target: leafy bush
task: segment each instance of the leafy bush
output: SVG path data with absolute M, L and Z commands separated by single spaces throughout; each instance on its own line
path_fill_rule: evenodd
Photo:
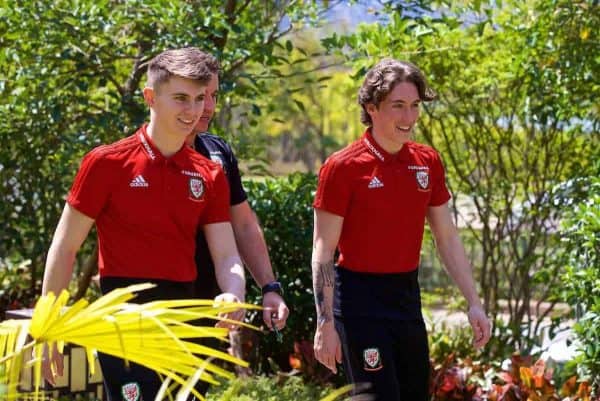
M 239 378 L 229 382 L 225 385 L 221 386 L 212 386 L 207 398 L 208 401 L 254 401 L 258 400 L 265 401 L 314 401 L 323 398 L 329 391 L 319 386 L 303 382 L 302 378 L 295 376 L 290 377 L 280 376 L 269 377 L 263 376 L 257 376 L 259 377 L 243 379 Z
M 30 261 L 28 260 L 17 263 L 12 262 L 14 261 L 0 259 L 0 321 L 4 320 L 6 311 L 11 310 L 32 307 L 38 295 L 31 283 L 32 280 L 29 268 Z
M 290 370 L 289 356 L 294 353 L 294 341 L 313 340 L 315 326 L 314 321 L 315 313 L 310 262 L 312 247 L 313 216 L 312 203 L 316 186 L 316 176 L 311 174 L 293 174 L 286 177 L 256 181 L 248 181 L 244 183 L 248 193 L 250 203 L 259 218 L 268 246 L 275 274 L 282 283 L 290 312 L 287 326 L 284 330 L 282 343 L 277 342 L 275 336 L 269 335 L 256 337 L 257 344 L 253 344 L 249 358 L 258 372 L 265 373 L 269 371 Z M 260 289 L 252 283 L 248 289 L 248 302 L 261 303 Z M 260 311 L 250 315 L 251 322 L 259 326 L 263 325 Z M 270 362 L 269 357 L 276 365 Z
M 437 361 L 442 361 L 451 355 L 460 358 L 465 358 L 473 354 L 472 335 L 470 327 L 449 327 L 443 324 L 434 324 L 429 332 L 429 340 L 430 359 Z
M 582 190 L 583 195 L 580 202 L 573 205 L 562 225 L 562 234 L 567 256 L 567 265 L 562 278 L 564 284 L 560 290 L 562 298 L 572 306 L 578 319 L 574 326 L 574 330 L 578 338 L 578 355 L 574 361 L 579 376 L 591 380 L 595 394 L 600 396 L 600 245 L 600 177 L 581 179 L 576 183 Z

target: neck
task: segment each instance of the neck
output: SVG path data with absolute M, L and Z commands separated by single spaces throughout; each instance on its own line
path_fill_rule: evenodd
M 388 153 L 393 155 L 397 153 L 401 150 L 403 146 L 406 141 L 393 141 L 386 138 L 382 135 L 379 135 L 376 130 L 372 127 L 371 132 L 373 138 L 378 145 Z
M 197 134 L 193 132 L 194 133 L 192 133 L 186 137 L 185 142 L 186 145 L 193 148 L 194 146 L 195 139 Z
M 151 121 L 147 128 L 147 135 L 151 138 L 153 143 L 162 155 L 167 158 L 173 155 L 179 151 L 185 142 L 185 138 L 179 137 L 174 135 L 170 135 L 163 130 L 158 127 L 154 121 Z

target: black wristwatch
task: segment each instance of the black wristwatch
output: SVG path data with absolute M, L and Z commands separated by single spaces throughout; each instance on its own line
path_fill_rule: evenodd
M 262 295 L 264 296 L 266 293 L 271 292 L 275 292 L 279 294 L 281 296 L 283 296 L 283 288 L 280 282 L 276 281 L 273 281 L 268 283 L 262 287 Z

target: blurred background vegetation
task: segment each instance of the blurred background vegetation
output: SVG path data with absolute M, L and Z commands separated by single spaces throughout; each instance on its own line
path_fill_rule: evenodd
M 495 340 L 478 357 L 499 367 L 512 353 L 535 354 L 544 338 L 573 325 L 578 353 L 573 362 L 555 370 L 555 376 L 576 374 L 598 391 L 600 372 L 600 201 L 599 93 L 599 1 L 545 0 L 474 1 L 392 0 L 351 1 L 239 0 L 213 1 L 111 0 L 0 0 L 0 319 L 6 310 L 30 306 L 39 292 L 45 256 L 67 192 L 82 155 L 95 146 L 129 135 L 148 117 L 141 95 L 146 61 L 166 48 L 195 45 L 216 55 L 223 65 L 219 108 L 211 129 L 229 140 L 242 163 L 251 203 L 263 223 L 275 269 L 284 284 L 292 312 L 282 345 L 269 336 L 251 337 L 245 342 L 256 373 L 273 373 L 294 368 L 319 384 L 334 380 L 306 354 L 313 330 L 313 303 L 309 264 L 312 223 L 311 203 L 318 169 L 327 156 L 362 134 L 356 95 L 365 71 L 385 56 L 409 60 L 422 67 L 440 100 L 424 107 L 415 140 L 431 144 L 442 154 L 453 199 L 451 205 L 467 248 L 486 307 L 495 321 Z M 428 307 L 464 308 L 439 263 L 431 236 L 426 234 L 421 261 L 421 281 Z M 459 332 L 453 337 L 431 336 L 432 351 L 439 361 L 466 356 L 457 351 L 468 347 L 468 337 Z M 77 257 L 76 276 L 94 271 L 95 236 L 91 235 Z M 95 296 L 88 279 L 73 282 L 76 296 Z M 259 302 L 258 291 L 249 283 L 249 299 Z

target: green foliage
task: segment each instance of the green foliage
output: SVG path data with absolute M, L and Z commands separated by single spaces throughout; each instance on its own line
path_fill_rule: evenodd
M 318 33 L 312 31 L 293 34 L 292 40 L 297 49 L 289 56 L 289 65 L 282 66 L 274 76 L 265 80 L 263 89 L 270 95 L 257 99 L 253 106 L 258 108 L 261 116 L 256 125 L 247 127 L 246 131 L 255 138 L 266 135 L 277 142 L 271 143 L 271 161 L 278 163 L 302 162 L 302 169 L 311 172 L 315 171 L 328 155 L 351 141 L 364 129 L 359 120 L 359 107 L 355 98 L 358 89 L 355 82 L 348 76 L 349 68 L 343 65 L 343 59 L 325 54 L 316 36 Z M 285 49 L 276 49 L 277 54 Z M 259 71 L 263 66 L 254 66 Z M 276 169 L 279 165 L 271 166 Z
M 10 260 L 4 260 L 0 259 L 0 321 L 5 320 L 5 311 L 10 310 L 32 307 L 38 295 L 37 292 L 33 291 L 30 286 L 30 275 L 28 269 L 30 261 L 24 261 L 20 263 L 14 263 Z
M 573 205 L 562 224 L 563 243 L 566 250 L 567 260 L 567 265 L 561 277 L 564 284 L 559 290 L 560 297 L 571 305 L 577 317 L 577 323 L 573 326 L 578 339 L 578 355 L 573 363 L 577 366 L 578 375 L 591 381 L 595 391 L 600 395 L 600 243 L 600 177 L 591 177 L 578 183 L 583 192 L 581 202 Z
M 207 401 L 253 401 L 257 400 L 266 401 L 313 401 L 323 398 L 329 391 L 315 385 L 303 382 L 302 377 L 271 377 L 259 376 L 255 378 L 241 379 L 239 378 L 227 383 L 227 386 L 212 386 L 207 397 Z
M 466 358 L 473 355 L 472 334 L 470 327 L 450 327 L 442 323 L 443 324 L 434 324 L 429 331 L 429 346 L 430 358 L 435 361 L 444 361 L 451 355 L 457 358 Z
M 272 262 L 274 271 L 284 288 L 284 294 L 290 308 L 290 315 L 283 333 L 283 343 L 279 344 L 273 335 L 261 336 L 258 346 L 254 348 L 252 358 L 260 372 L 271 370 L 267 357 L 271 357 L 280 369 L 288 370 L 289 366 L 288 356 L 294 352 L 294 341 L 313 340 L 315 324 L 314 298 L 312 291 L 312 276 L 310 262 L 312 243 L 313 214 L 312 203 L 316 186 L 316 177 L 312 174 L 293 174 L 288 177 L 258 181 L 246 181 L 245 186 L 248 192 L 250 204 L 257 215 L 262 226 Z M 261 303 L 260 290 L 252 285 L 248 290 L 247 301 Z M 251 321 L 259 327 L 262 323 L 262 315 L 258 313 L 250 314 Z

